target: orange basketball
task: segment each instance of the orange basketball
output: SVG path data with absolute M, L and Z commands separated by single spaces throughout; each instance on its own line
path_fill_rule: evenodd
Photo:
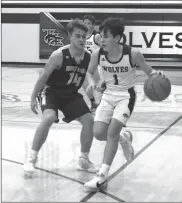
M 169 95 L 171 91 L 171 85 L 170 81 L 167 77 L 163 77 L 160 75 L 155 74 L 148 77 L 149 78 L 145 80 L 144 85 L 144 91 L 147 97 L 152 101 L 162 101 L 166 99 Z

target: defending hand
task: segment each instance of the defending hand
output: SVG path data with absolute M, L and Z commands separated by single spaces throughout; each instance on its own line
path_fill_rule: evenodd
M 106 88 L 106 84 L 105 81 L 100 81 L 96 87 L 96 90 L 102 93 L 104 92 Z
M 38 111 L 38 104 L 36 98 L 35 99 L 31 99 L 31 110 L 34 112 L 32 113 L 38 114 L 37 109 Z

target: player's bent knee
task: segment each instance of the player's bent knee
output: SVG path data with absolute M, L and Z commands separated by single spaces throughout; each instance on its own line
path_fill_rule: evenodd
M 105 140 L 103 141 L 107 140 L 107 136 L 108 124 L 101 122 L 96 121 L 94 124 L 94 126 L 93 130 L 94 136 L 97 140 L 101 141 Z
M 42 121 L 45 123 L 47 124 L 45 125 L 50 125 L 48 126 L 52 125 L 57 118 L 56 113 L 54 110 L 50 109 L 46 109 L 45 111 L 44 109 Z
M 113 118 L 112 119 L 110 123 L 110 126 L 109 127 L 107 137 L 108 135 L 108 139 L 115 140 L 119 140 L 121 130 L 124 126 L 124 125 L 119 119 Z

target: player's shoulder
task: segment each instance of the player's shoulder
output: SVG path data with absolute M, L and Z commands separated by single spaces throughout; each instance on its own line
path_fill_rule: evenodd
M 133 59 L 135 59 L 141 56 L 142 54 L 139 49 L 135 48 L 132 48 L 131 51 L 131 55 Z
M 50 57 L 51 60 L 54 60 L 58 62 L 59 64 L 63 59 L 63 54 L 64 50 L 68 49 L 69 45 L 68 45 L 61 47 L 54 51 L 52 53 Z
M 123 44 L 123 50 L 124 54 L 136 54 L 139 50 L 137 48 L 133 48 L 133 47 L 127 44 Z
M 58 50 L 61 54 L 62 53 L 66 51 L 69 51 L 70 44 L 68 44 L 64 46 L 59 48 Z
M 131 52 L 132 54 L 136 54 L 140 52 L 141 51 L 137 48 L 131 47 Z
M 62 52 L 58 49 L 58 50 L 53 51 L 50 57 L 50 59 L 56 59 L 60 57 L 61 54 L 62 56 Z
M 123 55 L 128 55 L 129 57 L 130 62 L 133 67 L 136 65 L 137 58 L 138 60 L 141 56 L 141 54 L 140 50 L 129 45 L 125 44 L 123 46 Z
M 62 54 L 63 51 L 68 49 L 70 45 L 68 45 L 70 44 L 66 45 L 62 47 L 59 48 L 53 52 L 53 55 L 57 55 Z
M 70 44 L 66 45 L 57 49 L 58 50 L 54 51 L 54 53 L 56 57 L 61 57 L 59 56 L 63 57 L 64 55 L 69 53 L 69 48 Z
M 131 54 L 131 58 L 132 64 L 138 64 L 138 61 L 143 61 L 144 59 L 144 57 L 140 50 L 136 48 L 132 48 Z

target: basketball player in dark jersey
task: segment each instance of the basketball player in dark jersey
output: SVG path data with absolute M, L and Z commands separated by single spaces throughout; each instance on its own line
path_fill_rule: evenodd
M 92 144 L 93 136 L 93 118 L 87 105 L 84 100 L 82 95 L 78 91 L 84 82 L 90 58 L 90 53 L 85 48 L 87 28 L 82 21 L 76 19 L 67 24 L 67 30 L 70 40 L 70 44 L 60 48 L 52 53 L 46 64 L 45 68 L 36 83 L 31 96 L 31 110 L 37 115 L 37 102 L 36 98 L 39 92 L 44 88 L 42 97 L 41 98 L 41 107 L 43 114 L 41 122 L 35 133 L 32 145 L 27 161 L 24 166 L 25 175 L 32 175 L 34 172 L 38 153 L 47 138 L 49 130 L 52 125 L 58 118 L 58 110 L 62 111 L 65 117 L 64 121 L 68 123 L 74 120 L 76 120 L 80 122 L 82 126 L 81 135 L 81 153 L 76 169 L 78 170 L 82 170 L 95 173 L 97 170 L 94 165 L 89 159 L 88 155 Z

